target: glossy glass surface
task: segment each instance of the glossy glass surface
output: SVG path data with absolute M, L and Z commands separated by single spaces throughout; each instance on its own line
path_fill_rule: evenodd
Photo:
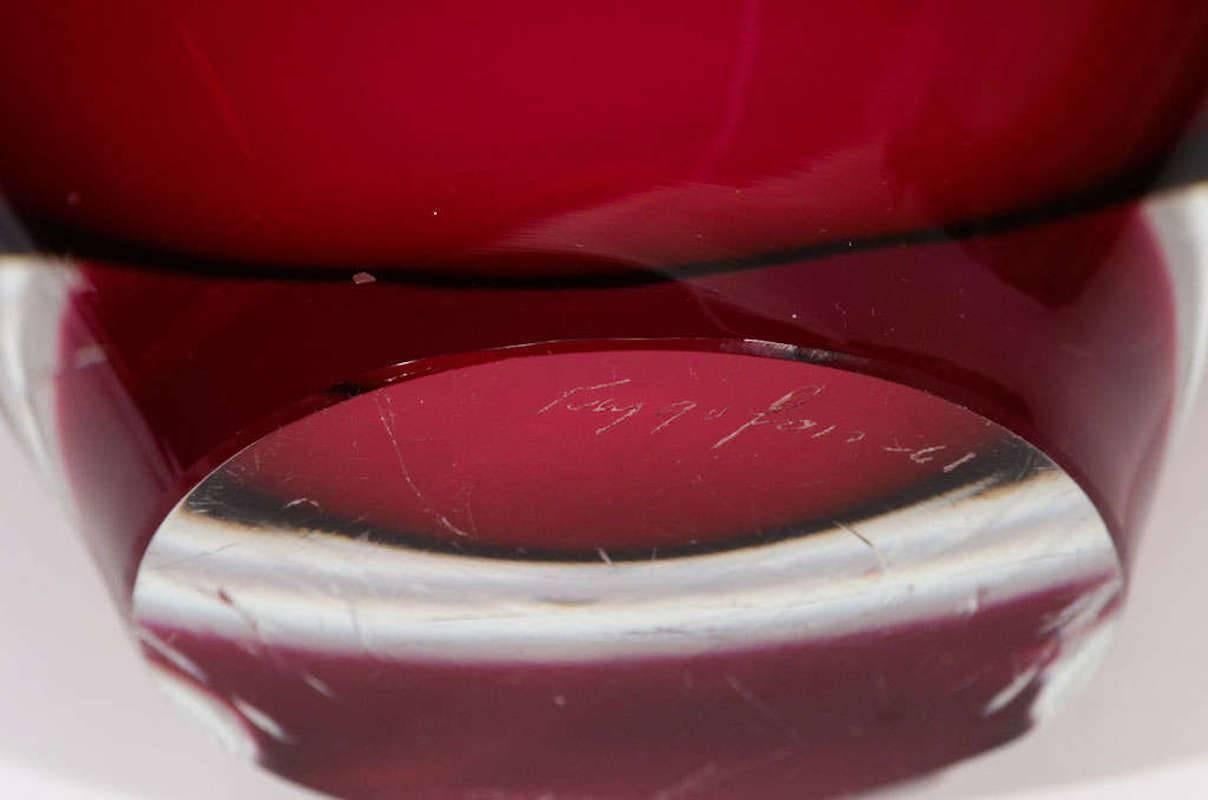
M 219 0 L 201 5 L 174 0 L 115 9 L 84 0 L 57 0 L 48 4 L 5 4 L 0 96 L 8 120 L 0 134 L 0 170 L 10 202 L 57 233 L 86 231 L 131 246 L 262 269 L 267 264 L 532 275 L 627 272 L 756 257 L 809 245 L 935 229 L 1143 184 L 1196 113 L 1202 88 L 1206 11 L 1190 0 L 1072 0 L 1060 4 L 1031 0 L 994 5 L 886 0 L 725 0 L 708 5 L 677 0 L 599 6 L 535 0 L 502 6 L 489 0 L 465 0 L 447 5 Z
M 41 464 L 66 488 L 93 552 L 165 684 L 246 756 L 291 779 L 347 798 L 414 797 L 826 797 L 916 775 L 1015 737 L 1044 715 L 1100 648 L 1196 352 L 1203 279 L 1185 222 L 1202 168 L 1207 6 L 1182 0 L 996 4 L 745 0 L 704 5 L 662 0 L 630 7 L 556 3 L 162 3 L 121 6 L 59 0 L 0 4 L 0 211 L 3 404 Z M 614 579 L 664 593 L 627 611 L 649 653 L 605 625 Z M 426 579 L 454 575 L 440 590 L 485 617 L 417 616 Z M 784 608 L 753 589 L 769 562 L 799 595 Z M 506 623 L 510 612 L 549 596 L 557 613 Z M 701 607 L 711 618 L 703 628 L 666 611 Z M 505 572 L 517 594 L 491 594 Z M 693 647 L 670 646 L 682 622 Z

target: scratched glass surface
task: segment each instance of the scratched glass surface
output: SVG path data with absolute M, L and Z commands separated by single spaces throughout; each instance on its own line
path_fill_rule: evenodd
M 298 784 L 345 798 L 827 798 L 915 778 L 1023 735 L 1092 675 L 1120 606 L 1150 491 L 1203 359 L 1203 113 L 1208 6 L 1176 0 L 998 4 L 729 0 L 710 5 L 658 0 L 632 8 L 527 0 L 518 4 L 162 3 L 115 9 L 77 0 L 0 5 L 0 259 L 0 408 L 63 497 L 160 683 L 237 753 Z

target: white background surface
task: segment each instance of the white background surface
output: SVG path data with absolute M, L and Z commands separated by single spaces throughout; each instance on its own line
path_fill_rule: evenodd
M 0 667 L 0 798 L 63 800 L 295 800 L 318 795 L 297 789 L 229 756 L 218 743 L 174 708 L 153 684 L 65 515 L 8 434 L 0 429 Z M 915 800 L 1026 799 L 1208 798 L 1208 395 L 1202 392 L 1189 424 L 1171 450 L 1151 518 L 1143 535 L 1129 600 L 1115 646 L 1095 683 L 1050 723 L 1015 744 L 885 797 Z

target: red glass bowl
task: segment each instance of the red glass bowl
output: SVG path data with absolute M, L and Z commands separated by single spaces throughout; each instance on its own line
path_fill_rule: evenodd
M 4 405 L 41 463 L 68 492 L 96 558 L 162 683 L 240 752 L 288 779 L 342 797 L 827 797 L 920 775 L 1017 737 L 1052 710 L 1106 642 L 1156 473 L 1202 357 L 1202 68 L 1208 11 L 1182 2 L 1017 3 L 993 10 L 950 4 L 744 2 L 592 9 L 533 1 L 520 7 L 221 3 L 112 9 L 69 1 L 5 8 L 0 59 L 0 175 L 11 211 L 3 223 Z

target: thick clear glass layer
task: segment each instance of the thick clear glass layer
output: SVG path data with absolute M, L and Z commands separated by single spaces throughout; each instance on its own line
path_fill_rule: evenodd
M 717 347 L 629 341 L 559 352 L 553 346 L 498 353 L 474 365 L 413 365 L 399 378 L 280 428 L 243 450 L 207 477 L 169 514 L 147 549 L 134 591 L 133 620 L 146 652 L 176 696 L 204 709 L 222 737 L 283 774 L 338 795 L 387 797 L 406 787 L 426 795 L 657 797 L 686 786 L 698 796 L 821 797 L 916 774 L 1019 734 L 1086 676 L 1102 652 L 1123 584 L 1117 553 L 1100 515 L 1074 481 L 1040 452 L 984 418 L 918 390 L 844 369 L 833 355 L 751 343 Z

